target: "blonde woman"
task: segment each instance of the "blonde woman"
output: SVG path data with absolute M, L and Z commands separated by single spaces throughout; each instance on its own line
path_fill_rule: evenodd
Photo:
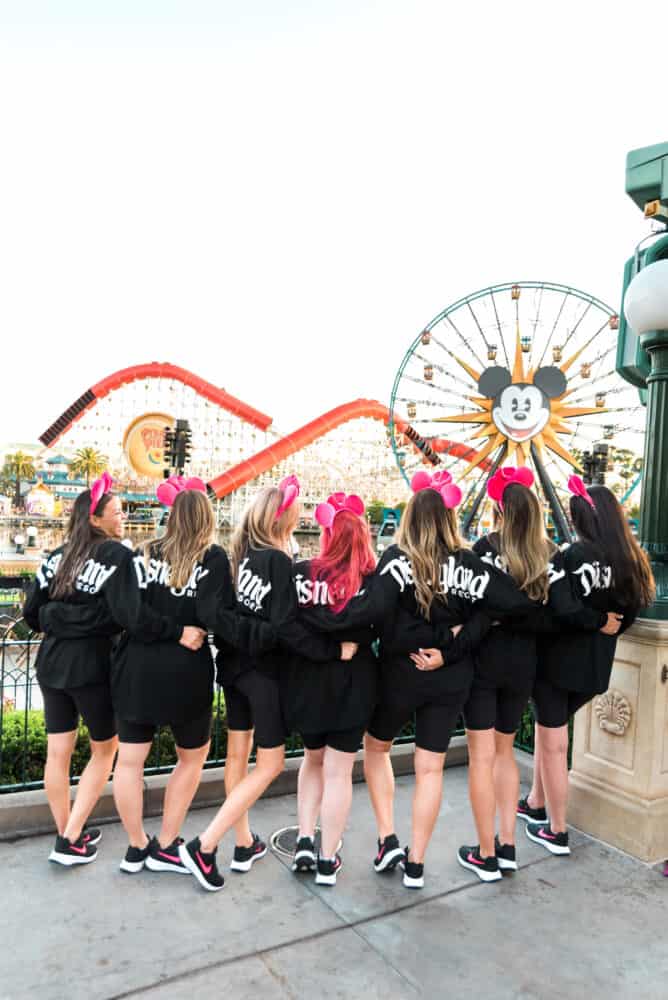
M 139 630 L 123 635 L 112 666 L 112 696 L 119 726 L 119 751 L 113 785 L 116 804 L 130 843 L 120 866 L 124 872 L 135 873 L 146 867 L 153 871 L 189 873 L 179 858 L 180 829 L 199 782 L 210 741 L 214 674 L 213 658 L 206 642 L 197 650 L 188 649 L 175 640 L 146 642 Z M 158 497 L 172 508 L 164 537 L 147 545 L 142 560 L 138 560 L 139 584 L 145 604 L 154 613 L 172 620 L 180 633 L 181 627 L 199 628 L 201 640 L 205 640 L 208 628 L 216 628 L 217 609 L 234 605 L 228 557 L 214 541 L 215 517 L 201 480 L 173 477 L 158 488 Z M 168 724 L 176 742 L 177 763 L 167 783 L 159 835 L 148 838 L 143 825 L 143 769 L 157 727 Z
M 366 593 L 353 598 L 337 618 L 336 627 L 342 631 L 371 622 L 377 624 L 381 640 L 381 676 L 379 699 L 365 738 L 365 774 L 378 826 L 378 849 L 373 864 L 377 873 L 390 871 L 400 863 L 404 870 L 404 886 L 415 890 L 424 887 L 424 859 L 441 806 L 445 753 L 473 680 L 472 652 L 492 623 L 488 613 L 521 612 L 531 606 L 506 575 L 485 564 L 464 545 L 458 532 L 455 508 L 462 496 L 448 473 L 418 472 L 410 483 L 414 492 L 402 517 L 397 543 L 385 551 Z M 413 801 L 411 846 L 402 850 L 394 825 L 394 777 L 390 757 L 392 742 L 405 724 L 415 720 L 415 791 Z M 315 611 L 303 615 L 315 623 Z M 455 627 L 467 622 L 461 632 Z
M 223 686 L 227 713 L 228 739 L 225 773 L 226 800 L 207 828 L 189 843 L 180 845 L 180 858 L 206 891 L 219 891 L 225 882 L 218 869 L 216 855 L 219 842 L 230 827 L 235 827 L 236 845 L 230 869 L 246 873 L 266 852 L 266 845 L 250 830 L 247 811 L 284 768 L 285 724 L 281 708 L 278 676 L 288 654 L 279 646 L 250 656 L 219 642 L 218 677 Z M 283 644 L 312 659 L 325 663 L 335 658 L 350 659 L 357 649 L 353 643 L 339 643 L 329 637 L 312 633 L 297 621 L 298 606 L 291 555 L 292 534 L 298 522 L 300 512 L 299 485 L 295 476 L 289 476 L 276 487 L 263 488 L 248 508 L 232 540 L 231 561 L 238 609 L 247 617 L 271 624 Z M 252 772 L 247 771 L 254 738 L 257 750 L 256 764 Z

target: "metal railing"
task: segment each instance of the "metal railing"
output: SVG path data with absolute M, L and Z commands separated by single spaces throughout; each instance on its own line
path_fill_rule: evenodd
M 41 637 L 34 635 L 22 620 L 0 614 L 0 794 L 42 788 L 47 743 L 41 693 L 35 674 L 35 665 Z M 217 767 L 225 763 L 227 740 L 225 705 L 222 689 L 215 688 L 211 745 L 205 768 Z M 168 726 L 157 730 L 146 764 L 145 775 L 170 772 L 176 763 L 174 740 Z M 76 783 L 88 760 L 89 748 L 86 730 L 81 723 L 72 761 L 72 784 Z M 515 745 L 525 750 L 533 751 L 533 716 L 526 714 Z M 303 753 L 303 744 L 298 734 L 291 734 L 286 745 L 286 757 L 300 757 Z M 414 727 L 409 723 L 397 738 L 396 743 L 411 743 L 414 738 Z M 463 722 L 460 718 L 456 733 L 464 733 Z

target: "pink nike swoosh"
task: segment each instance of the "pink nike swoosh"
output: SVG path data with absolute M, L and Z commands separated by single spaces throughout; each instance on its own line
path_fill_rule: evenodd
M 214 864 L 206 865 L 201 857 L 199 850 L 196 854 L 197 860 L 203 872 L 207 875 L 211 873 Z
M 180 858 L 170 855 L 162 851 L 159 851 L 158 854 L 169 861 L 175 863 L 180 863 Z
M 539 831 L 538 835 L 543 838 L 546 839 L 555 840 L 557 836 L 553 835 L 547 834 L 544 829 L 545 828 L 541 828 Z
M 86 854 L 87 849 L 86 846 L 80 847 L 82 848 L 77 847 L 72 844 L 70 844 L 70 849 L 75 852 L 82 855 Z
M 467 857 L 468 861 L 477 865 L 484 865 L 484 862 L 475 858 L 470 851 Z

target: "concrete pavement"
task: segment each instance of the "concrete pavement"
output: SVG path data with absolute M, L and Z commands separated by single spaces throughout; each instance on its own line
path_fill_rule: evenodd
M 294 877 L 286 860 L 270 852 L 247 876 L 227 872 L 233 838 L 226 838 L 220 852 L 227 881 L 222 893 L 205 894 L 189 876 L 145 872 L 131 877 L 117 870 L 127 842 L 120 824 L 105 825 L 96 863 L 70 871 L 47 863 L 52 837 L 35 837 L 0 845 L 3 932 L 0 938 L 0 997 L 9 1000 L 38 996 L 41 1000 L 109 1000 L 126 997 L 161 1000 L 351 998 L 469 997 L 481 994 L 494 999 L 553 1000 L 566 997 L 664 1000 L 668 995 L 668 882 L 658 872 L 575 832 L 572 837 L 573 853 L 569 859 L 555 858 L 526 839 L 521 821 L 518 825 L 519 874 L 485 886 L 455 861 L 456 847 L 474 839 L 466 788 L 466 768 L 446 772 L 444 804 L 426 865 L 426 889 L 404 890 L 399 873 L 378 877 L 371 868 L 376 834 L 365 785 L 355 785 L 353 809 L 343 848 L 344 867 L 335 888 L 316 887 L 311 877 Z M 262 836 L 296 821 L 296 799 L 286 796 L 262 800 L 253 811 L 253 826 Z M 397 779 L 397 831 L 404 843 L 408 836 L 412 777 Z M 191 812 L 184 834 L 190 837 L 201 830 L 211 810 Z

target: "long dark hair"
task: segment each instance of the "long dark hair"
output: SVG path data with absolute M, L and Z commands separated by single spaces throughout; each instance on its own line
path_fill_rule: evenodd
M 594 503 L 594 508 L 582 497 L 572 496 L 570 502 L 571 519 L 579 539 L 590 543 L 597 549 L 604 560 L 612 569 L 612 592 L 621 606 L 634 608 L 647 607 L 653 602 L 655 595 L 655 583 L 647 554 L 638 544 L 631 531 L 621 506 L 612 492 L 606 486 L 590 486 L 588 490 Z
M 91 494 L 90 490 L 86 490 L 77 497 L 72 510 L 66 533 L 66 541 L 62 557 L 56 571 L 50 593 L 51 598 L 55 600 L 71 595 L 74 591 L 74 584 L 86 561 L 95 551 L 102 542 L 108 539 L 107 535 L 91 523 L 90 516 Z M 105 492 L 100 498 L 96 506 L 95 514 L 100 517 L 113 495 Z

